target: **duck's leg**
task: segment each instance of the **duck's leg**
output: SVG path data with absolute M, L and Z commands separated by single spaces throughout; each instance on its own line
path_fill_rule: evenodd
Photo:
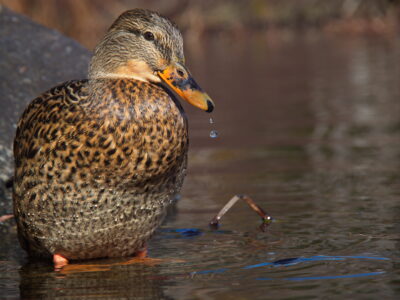
M 69 262 L 68 259 L 63 256 L 59 254 L 54 254 L 53 257 L 54 269 L 57 270 L 55 271 L 60 270 L 67 265 L 68 265 Z
M 148 258 L 148 251 L 146 243 L 145 245 L 134 253 L 134 256 L 125 261 L 120 263 L 122 265 L 126 265 L 138 263 L 146 263 L 150 264 L 159 263 L 163 261 L 159 259 Z
M 167 262 L 184 262 L 183 260 L 175 259 L 161 259 L 148 257 L 148 254 L 147 245 L 144 245 L 141 249 L 135 252 L 134 257 L 131 258 L 123 262 L 117 264 L 122 265 L 128 265 L 140 263 L 151 265 L 159 264 Z
M 0 222 L 4 222 L 14 217 L 14 215 L 12 214 L 8 214 L 6 215 L 0 216 Z
M 235 196 L 231 198 L 228 202 L 219 212 L 209 223 L 210 227 L 217 228 L 218 228 L 219 224 L 219 222 L 222 217 L 238 200 L 242 200 L 246 202 L 262 219 L 262 223 L 260 227 L 261 231 L 265 231 L 269 224 L 272 222 L 273 218 L 269 215 L 248 196 L 246 195 L 235 195 Z
M 148 252 L 147 245 L 144 245 L 141 249 L 135 252 L 135 258 L 143 259 L 147 257 L 148 256 Z

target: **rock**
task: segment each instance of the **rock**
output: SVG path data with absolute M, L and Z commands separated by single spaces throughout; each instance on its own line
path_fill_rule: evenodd
M 5 181 L 12 176 L 13 170 L 12 144 L 15 133 L 16 125 L 24 109 L 31 100 L 41 93 L 61 82 L 69 80 L 86 78 L 87 70 L 90 57 L 90 52 L 75 41 L 52 29 L 47 28 L 34 22 L 23 16 L 15 13 L 0 4 L 0 101 L 1 105 L 0 112 L 0 214 L 11 211 L 11 203 L 9 194 L 6 190 Z

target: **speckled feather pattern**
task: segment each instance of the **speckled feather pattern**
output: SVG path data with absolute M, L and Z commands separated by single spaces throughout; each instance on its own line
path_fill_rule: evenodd
M 167 207 L 173 197 L 181 188 L 186 171 L 188 141 L 187 122 L 181 107 L 162 87 L 154 84 L 128 79 L 94 79 L 78 81 L 71 81 L 54 88 L 33 100 L 24 113 L 18 125 L 14 146 L 15 168 L 13 199 L 20 241 L 29 254 L 35 256 L 49 256 L 55 253 L 74 259 L 127 256 L 141 249 L 162 221 Z

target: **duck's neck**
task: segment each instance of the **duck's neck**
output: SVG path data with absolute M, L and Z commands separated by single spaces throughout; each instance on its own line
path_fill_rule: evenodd
M 132 79 L 141 81 L 146 82 L 159 83 L 161 80 L 149 66 L 146 62 L 139 60 L 135 59 L 131 59 L 127 61 L 120 63 L 116 65 L 113 64 L 109 65 L 100 62 L 94 57 L 90 65 L 89 72 L 89 79 L 100 79 L 104 78 L 119 79 Z

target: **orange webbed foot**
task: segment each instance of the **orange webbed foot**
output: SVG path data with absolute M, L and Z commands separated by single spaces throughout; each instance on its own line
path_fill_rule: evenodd
M 64 267 L 69 263 L 68 259 L 63 256 L 59 254 L 54 254 L 53 257 L 54 269 L 57 271 L 61 270 Z
M 135 256 L 123 262 L 119 263 L 119 265 L 130 265 L 140 263 L 151 266 L 167 262 L 178 263 L 184 262 L 184 260 L 174 259 L 164 259 L 154 258 L 148 257 L 148 252 L 147 247 L 145 247 L 135 252 Z
M 142 259 L 146 258 L 148 255 L 148 251 L 147 246 L 146 246 L 141 249 L 137 251 L 136 251 L 134 256 L 137 258 Z
M 56 253 L 53 257 L 55 271 L 60 271 L 61 274 L 65 274 L 85 272 L 90 272 L 109 271 L 114 267 L 131 265 L 136 264 L 143 264 L 151 266 L 167 262 L 178 263 L 184 262 L 183 260 L 175 259 L 165 259 L 149 258 L 147 248 L 145 247 L 136 252 L 134 257 L 122 259 L 120 261 L 116 262 L 107 263 L 107 261 L 84 262 L 68 264 L 68 259 L 61 255 L 57 254 Z

